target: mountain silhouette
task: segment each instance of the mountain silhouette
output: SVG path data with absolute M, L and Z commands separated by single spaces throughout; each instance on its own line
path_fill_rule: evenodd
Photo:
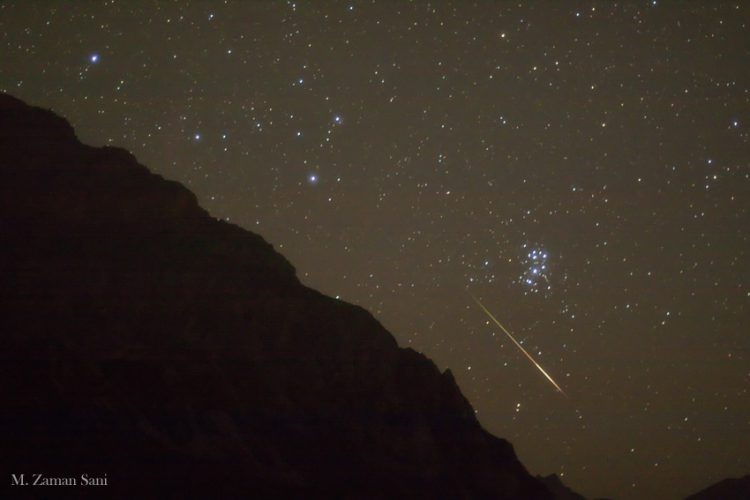
M 556 474 L 552 474 L 545 477 L 540 476 L 536 476 L 550 491 L 555 499 L 556 500 L 586 500 L 586 498 L 576 493 L 566 486 Z
M 740 478 L 731 478 L 723 480 L 702 490 L 701 491 L 686 498 L 686 500 L 746 500 L 750 499 L 750 475 L 746 475 Z
M 101 495 L 354 497 L 546 499 L 553 494 L 521 465 L 510 443 L 483 430 L 449 370 L 441 374 L 432 361 L 411 349 L 399 347 L 392 336 L 364 309 L 323 295 L 301 284 L 292 265 L 259 235 L 211 217 L 184 186 L 151 173 L 122 148 L 84 146 L 65 119 L 0 93 L 0 337 L 2 468 L 10 474 L 107 477 Z M 32 486 L 9 485 L 6 479 L 3 496 Z

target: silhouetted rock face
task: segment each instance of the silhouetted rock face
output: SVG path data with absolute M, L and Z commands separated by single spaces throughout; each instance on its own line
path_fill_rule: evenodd
M 524 470 L 510 444 L 483 431 L 449 371 L 441 375 L 431 361 L 415 351 L 399 348 L 390 334 L 364 309 L 324 296 L 300 284 L 291 265 L 259 236 L 208 216 L 185 187 L 152 174 L 124 150 L 83 146 L 66 120 L 0 93 L 0 376 L 0 429 L 3 439 L 0 463 L 4 472 L 64 476 L 107 474 L 109 493 L 191 495 L 253 494 L 548 499 L 548 490 Z
M 586 498 L 576 493 L 564 484 L 558 476 L 554 474 L 545 477 L 537 476 L 537 477 L 549 490 L 552 493 L 554 500 L 586 500 Z
M 750 474 L 739 478 L 732 478 L 723 480 L 693 495 L 689 496 L 686 500 L 746 500 L 750 499 Z

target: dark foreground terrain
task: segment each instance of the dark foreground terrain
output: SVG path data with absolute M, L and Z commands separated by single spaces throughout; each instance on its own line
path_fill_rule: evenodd
M 704 489 L 699 492 L 688 497 L 686 500 L 750 500 L 750 475 L 746 475 L 740 478 L 731 478 L 725 479 Z
M 100 495 L 218 496 L 237 495 L 540 499 L 552 497 L 548 489 L 525 471 L 508 442 L 483 431 L 449 371 L 441 374 L 430 360 L 413 350 L 399 348 L 391 335 L 364 309 L 325 296 L 300 284 L 290 263 L 258 235 L 209 217 L 186 188 L 151 173 L 123 149 L 83 146 L 65 119 L 0 93 L 0 433 L 2 440 L 0 494 L 53 495 L 52 490 L 31 486 L 11 486 L 11 474 L 43 473 L 52 477 L 107 476 L 108 486 L 97 486 Z

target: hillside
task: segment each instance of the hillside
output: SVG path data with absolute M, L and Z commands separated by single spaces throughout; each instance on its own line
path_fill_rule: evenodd
M 731 478 L 725 479 L 706 488 L 686 498 L 686 500 L 746 500 L 750 498 L 750 474 L 739 478 Z
M 501 498 L 543 499 L 551 494 L 517 459 L 511 444 L 484 431 L 448 370 L 442 374 L 426 356 L 398 346 L 392 336 L 364 309 L 323 295 L 300 284 L 290 263 L 260 236 L 208 216 L 187 188 L 150 172 L 125 150 L 82 145 L 65 119 L 0 94 L 0 353 L 3 384 L 0 423 L 3 432 L 2 469 L 14 473 L 42 472 L 50 476 L 107 475 L 109 493 L 188 496 L 254 494 L 307 496 Z

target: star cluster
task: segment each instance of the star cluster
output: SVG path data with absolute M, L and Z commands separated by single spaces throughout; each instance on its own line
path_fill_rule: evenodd
M 680 498 L 720 479 L 750 472 L 750 335 L 750 238 L 750 35 L 750 9 L 742 2 L 379 2 L 147 2 L 65 3 L 12 1 L 0 3 L 0 89 L 69 118 L 83 142 L 124 146 L 155 171 L 189 186 L 212 215 L 260 233 L 293 262 L 304 283 L 373 311 L 402 345 L 417 349 L 452 371 L 486 429 L 513 442 L 522 462 L 535 474 L 556 473 L 584 495 L 635 499 Z M 478 296 L 571 396 L 562 399 L 473 304 L 466 289 Z
M 547 251 L 542 248 L 531 248 L 522 261 L 524 268 L 523 274 L 518 279 L 517 281 L 534 293 L 538 293 L 541 291 L 550 291 L 552 287 L 548 274 L 550 273 L 549 264 L 549 255 Z M 524 244 L 524 248 L 528 247 Z

